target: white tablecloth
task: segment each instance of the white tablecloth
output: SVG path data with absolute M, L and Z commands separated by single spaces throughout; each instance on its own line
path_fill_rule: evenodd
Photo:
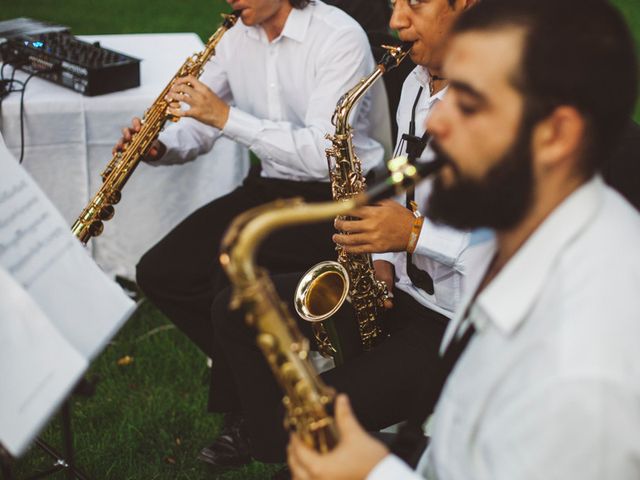
M 120 135 L 120 131 L 134 115 L 140 116 L 151 104 L 187 57 L 201 49 L 203 44 L 197 35 L 188 33 L 83 36 L 86 41 L 100 41 L 102 46 L 126 53 L 141 59 L 141 87 L 95 97 L 87 97 L 38 78 L 30 79 L 25 95 L 25 152 L 23 164 L 52 200 L 70 226 L 101 184 L 99 174 L 111 158 L 111 148 Z M 94 258 L 105 271 L 133 278 L 135 265 L 142 254 L 193 210 L 209 201 L 230 191 L 242 181 L 248 168 L 248 160 L 236 144 L 222 137 L 211 153 L 189 164 L 180 166 L 151 167 L 142 163 L 123 189 L 123 198 L 116 208 L 115 217 L 105 224 L 104 234 L 89 241 Z M 8 147 L 17 158 L 20 152 L 19 93 L 13 93 L 3 101 L 0 130 Z M 19 72 L 15 78 L 24 79 L 25 75 Z

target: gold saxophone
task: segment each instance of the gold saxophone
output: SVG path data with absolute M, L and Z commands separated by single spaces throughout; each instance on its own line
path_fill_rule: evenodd
M 117 204 L 121 198 L 121 190 L 132 174 L 137 166 L 147 153 L 163 128 L 167 120 L 178 121 L 178 117 L 168 115 L 166 111 L 168 104 L 165 98 L 176 79 L 189 75 L 198 77 L 202 74 L 204 66 L 215 53 L 215 48 L 226 31 L 234 26 L 240 15 L 239 10 L 229 14 L 222 14 L 224 19 L 221 25 L 212 35 L 201 52 L 188 58 L 143 116 L 142 126 L 139 132 L 133 134 L 130 142 L 126 144 L 122 152 L 116 153 L 101 174 L 103 182 L 102 186 L 78 217 L 72 227 L 72 231 L 84 245 L 93 237 L 101 234 L 104 227 L 103 222 L 111 219 L 115 212 L 113 205 Z
M 406 157 L 399 157 L 390 161 L 388 165 L 393 174 L 383 183 L 376 185 L 367 192 L 338 202 L 306 204 L 300 199 L 281 200 L 252 209 L 240 215 L 233 221 L 223 239 L 220 261 L 230 279 L 233 289 L 231 308 L 245 307 L 246 322 L 257 330 L 257 343 L 285 394 L 283 400 L 286 410 L 285 428 L 296 431 L 307 445 L 321 452 L 329 451 L 338 441 L 338 432 L 329 411 L 334 399 L 334 391 L 323 383 L 308 360 L 309 342 L 300 332 L 286 305 L 278 296 L 266 270 L 257 266 L 255 261 L 256 253 L 263 239 L 275 230 L 292 225 L 318 222 L 340 215 L 344 215 L 353 209 L 376 200 L 394 191 L 398 193 L 421 178 L 435 171 L 443 164 L 439 160 L 416 167 L 408 162 Z
M 306 272 L 298 284 L 294 297 L 294 305 L 299 316 L 304 319 L 313 323 L 313 331 L 320 353 L 326 356 L 336 356 L 338 352 L 322 321 L 332 316 L 348 297 L 354 309 L 363 349 L 369 351 L 382 336 L 382 330 L 377 319 L 388 293 L 386 283 L 376 280 L 371 254 L 354 254 L 345 252 L 341 246 L 336 246 L 338 257 L 337 261 L 327 261 L 319 263 Z M 372 74 L 364 78 L 355 86 L 339 99 L 332 118 L 332 123 L 335 127 L 335 134 L 325 137 L 332 141 L 332 146 L 326 150 L 333 200 L 346 201 L 365 191 L 365 179 L 362 173 L 361 163 L 355 154 L 352 142 L 352 129 L 348 121 L 351 112 L 354 106 L 380 77 L 389 70 L 399 65 L 409 52 L 411 44 L 406 43 L 397 47 L 383 46 L 387 51 Z

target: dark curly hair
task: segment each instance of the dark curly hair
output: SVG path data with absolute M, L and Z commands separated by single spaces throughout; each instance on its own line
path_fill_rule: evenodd
M 313 0 L 289 0 L 290 3 L 293 8 L 302 9 L 309 5 L 311 3 L 313 3 Z
M 558 105 L 570 105 L 580 111 L 587 124 L 586 147 L 584 152 L 586 172 L 591 174 L 608 155 L 631 116 L 638 90 L 638 66 L 632 36 L 622 14 L 607 0 L 581 0 L 578 8 L 574 0 L 485 0 L 466 12 L 453 28 L 454 34 L 476 31 L 492 32 L 502 28 L 519 27 L 525 32 L 525 39 L 519 71 L 513 76 L 513 84 L 524 94 L 526 114 L 537 120 L 547 117 Z

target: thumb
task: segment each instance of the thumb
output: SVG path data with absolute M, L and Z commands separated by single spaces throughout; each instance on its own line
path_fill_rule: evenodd
M 362 428 L 354 415 L 347 396 L 341 393 L 336 399 L 335 412 L 336 422 L 338 430 L 343 437 L 347 437 L 362 431 Z

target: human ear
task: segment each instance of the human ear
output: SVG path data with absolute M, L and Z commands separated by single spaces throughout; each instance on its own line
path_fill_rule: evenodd
M 581 152 L 585 130 L 585 122 L 583 117 L 575 107 L 567 106 L 560 106 L 555 108 L 550 115 L 541 121 L 534 127 L 532 137 L 532 151 L 537 164 L 543 168 L 552 168 L 560 164 L 568 162 L 578 162 Z
M 462 3 L 462 11 L 465 11 L 477 4 L 480 0 L 463 0 Z

